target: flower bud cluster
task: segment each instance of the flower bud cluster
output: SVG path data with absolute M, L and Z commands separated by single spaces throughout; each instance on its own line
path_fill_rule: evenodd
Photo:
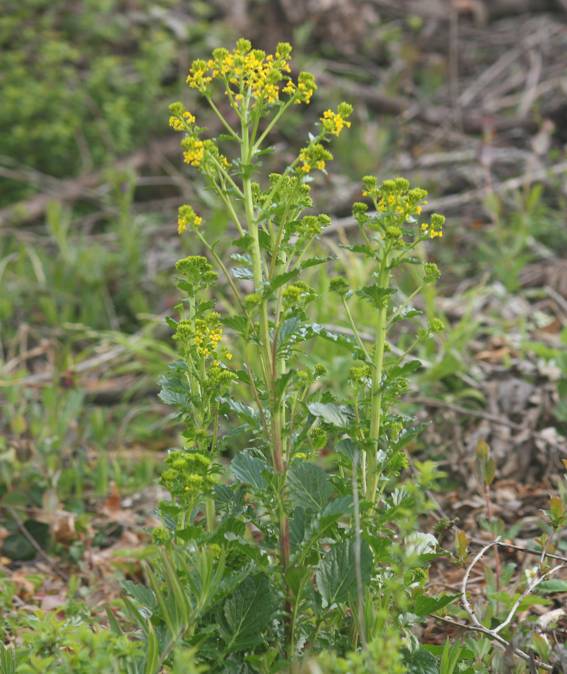
M 174 450 L 169 452 L 165 461 L 166 467 L 160 478 L 161 484 L 174 496 L 190 499 L 211 491 L 217 481 L 213 468 L 212 460 L 204 454 L 196 451 L 182 450 Z

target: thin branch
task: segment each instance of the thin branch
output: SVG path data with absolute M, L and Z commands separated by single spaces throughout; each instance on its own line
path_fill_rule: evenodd
M 553 667 L 534 658 L 524 651 L 515 647 L 509 642 L 498 634 L 495 634 L 483 626 L 479 626 L 464 624 L 432 613 L 431 617 L 438 621 L 464 630 L 477 632 L 485 635 L 493 640 L 506 650 L 511 652 L 521 659 L 529 663 L 535 663 L 537 667 L 541 668 L 547 671 L 553 671 Z
M 478 619 L 467 597 L 467 586 L 470 575 L 474 567 L 490 549 L 496 545 L 500 539 L 498 537 L 496 540 L 492 541 L 483 547 L 477 554 L 467 568 L 461 584 L 461 599 L 463 607 L 469 616 L 475 626 L 485 629 Z
M 514 544 L 508 543 L 502 541 L 498 541 L 497 545 L 503 548 L 507 548 L 515 550 L 540 557 L 542 553 L 542 551 L 533 550 L 525 547 Z M 567 563 L 567 558 L 556 554 L 546 552 L 545 557 L 553 559 Z M 471 539 L 470 542 L 477 545 L 485 545 L 486 542 L 475 539 Z
M 523 592 L 514 603 L 505 620 L 492 630 L 496 634 L 500 632 L 509 625 L 523 600 L 544 580 L 558 571 L 566 567 L 567 565 L 563 564 L 555 567 L 549 571 L 531 581 Z

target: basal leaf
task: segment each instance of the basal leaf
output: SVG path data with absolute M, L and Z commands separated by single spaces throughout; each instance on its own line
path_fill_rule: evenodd
M 224 637 L 226 645 L 226 652 L 236 652 L 246 650 L 253 647 L 262 641 L 262 634 L 269 625 L 275 613 L 276 601 L 268 578 L 262 574 L 254 577 L 247 577 L 239 586 L 233 595 L 225 601 L 223 610 L 225 622 L 224 629 Z

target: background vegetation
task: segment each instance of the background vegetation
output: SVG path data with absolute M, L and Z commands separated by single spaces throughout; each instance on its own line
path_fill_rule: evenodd
M 179 427 L 157 397 L 157 381 L 175 354 L 165 317 L 178 299 L 170 277 L 177 258 L 198 252 L 194 241 L 176 237 L 178 204 L 200 200 L 212 231 L 222 238 L 227 219 L 210 194 L 189 179 L 180 159 L 177 137 L 167 129 L 168 103 L 181 99 L 194 111 L 197 102 L 183 84 L 189 63 L 243 34 L 270 51 L 282 38 L 294 42 L 297 66 L 315 72 L 321 89 L 311 112 L 294 111 L 282 129 L 278 150 L 292 159 L 298 137 L 330 106 L 345 98 L 354 104 L 351 130 L 336 142 L 333 175 L 314 183 L 314 197 L 334 218 L 323 246 L 346 263 L 352 283 L 362 284 L 371 271 L 338 246 L 356 240 L 349 205 L 359 197 L 359 175 L 372 174 L 384 178 L 401 173 L 430 191 L 429 209 L 448 215 L 444 245 L 430 251 L 444 271 L 440 284 L 423 299 L 426 314 L 436 301 L 448 329 L 420 346 L 420 358 L 429 365 L 405 396 L 403 409 L 424 421 L 424 433 L 410 446 L 411 468 L 430 482 L 433 510 L 425 528 L 436 526 L 442 544 L 458 556 L 454 537 L 475 552 L 496 533 L 516 546 L 532 548 L 547 526 L 541 515 L 552 493 L 565 496 L 563 460 L 567 459 L 567 230 L 566 13 L 562 2 L 363 1 L 181 2 L 174 0 L 5 0 L 0 21 L 0 536 L 1 637 L 27 654 L 17 672 L 122 672 L 141 646 L 109 628 L 108 606 L 120 620 L 122 583 L 143 580 L 143 562 L 157 554 L 149 536 L 162 493 L 157 480 L 167 448 L 175 445 Z M 560 575 L 521 607 L 530 648 L 562 668 L 567 621 L 562 609 L 567 583 Z M 533 558 L 509 547 L 480 566 L 473 590 L 486 618 L 503 619 Z M 531 671 L 495 648 L 446 622 L 431 620 L 423 634 L 438 670 L 417 663 L 415 671 L 439 671 L 444 640 L 463 644 L 465 665 L 479 671 Z M 341 330 L 346 324 L 340 302 L 329 292 L 327 279 L 313 269 L 311 283 L 320 292 L 315 305 L 318 322 Z M 464 571 L 448 554 L 436 561 L 430 579 L 431 592 L 457 592 Z M 339 391 L 348 377 L 347 357 L 339 347 L 327 346 L 334 361 L 329 377 Z M 567 553 L 567 540 L 561 532 L 554 542 L 559 557 Z M 1 673 L 14 671 L 9 650 L 0 661 Z M 189 671 L 190 656 L 179 654 L 178 672 Z M 456 606 L 446 620 L 459 621 L 463 615 Z M 396 344 L 403 352 L 408 340 L 402 331 Z M 361 306 L 356 321 L 366 323 Z

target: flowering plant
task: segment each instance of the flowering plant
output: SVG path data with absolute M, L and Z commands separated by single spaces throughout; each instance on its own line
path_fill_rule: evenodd
M 207 235 L 206 221 L 190 204 L 179 208 L 179 233 L 190 232 L 205 255 L 188 257 L 177 262 L 178 286 L 182 296 L 177 317 L 169 320 L 180 355 L 162 381 L 161 400 L 174 406 L 183 428 L 183 447 L 169 452 L 161 481 L 172 497 L 160 506 L 164 525 L 153 533 L 165 551 L 161 567 L 149 573 L 152 600 L 148 609 L 151 619 L 139 620 L 149 642 L 148 673 L 169 665 L 176 642 L 195 648 L 195 661 L 215 672 L 297 672 L 322 650 L 317 671 L 403 672 L 419 647 L 411 627 L 418 618 L 414 603 L 423 595 L 428 563 L 437 549 L 434 537 L 417 530 L 417 515 L 428 507 L 421 476 L 408 482 L 403 476 L 408 464 L 405 448 L 417 432 L 414 423 L 395 410 L 395 403 L 407 388 L 407 377 L 422 366 L 409 349 L 401 354 L 389 346 L 389 335 L 398 324 L 421 318 L 411 301 L 424 284 L 436 282 L 438 268 L 415 254 L 423 240 L 442 236 L 443 216 L 420 222 L 426 192 L 399 178 L 379 184 L 374 177 L 363 178 L 362 201 L 353 205 L 361 242 L 346 248 L 368 260 L 373 280 L 361 288 L 352 288 L 337 263 L 321 253 L 318 243 L 332 219 L 314 212 L 310 185 L 314 172 L 324 171 L 333 157 L 328 144 L 351 126 L 352 107 L 347 103 L 322 113 L 317 129 L 282 173 L 261 174 L 269 136 L 290 106 L 308 104 L 317 88 L 313 75 L 301 71 L 295 80 L 290 73 L 291 45 L 279 44 L 273 55 L 252 48 L 248 40 L 239 40 L 234 50 L 215 49 L 211 59 L 194 61 L 186 83 L 204 97 L 224 132 L 213 139 L 181 103 L 171 105 L 170 127 L 182 134 L 183 160 L 199 172 L 227 212 L 236 234 L 225 254 Z M 348 334 L 338 334 L 312 319 L 316 291 L 308 282 L 318 269 L 323 276 L 335 268 L 330 287 L 341 298 Z M 351 356 L 349 388 L 339 396 L 329 385 L 329 364 L 310 347 L 317 340 L 327 340 Z M 396 271 L 406 264 L 422 268 L 414 292 L 405 297 L 395 288 Z M 351 307 L 365 302 L 375 334 L 366 344 Z M 416 344 L 443 327 L 435 320 L 415 331 Z M 224 302 L 221 280 L 232 297 Z

